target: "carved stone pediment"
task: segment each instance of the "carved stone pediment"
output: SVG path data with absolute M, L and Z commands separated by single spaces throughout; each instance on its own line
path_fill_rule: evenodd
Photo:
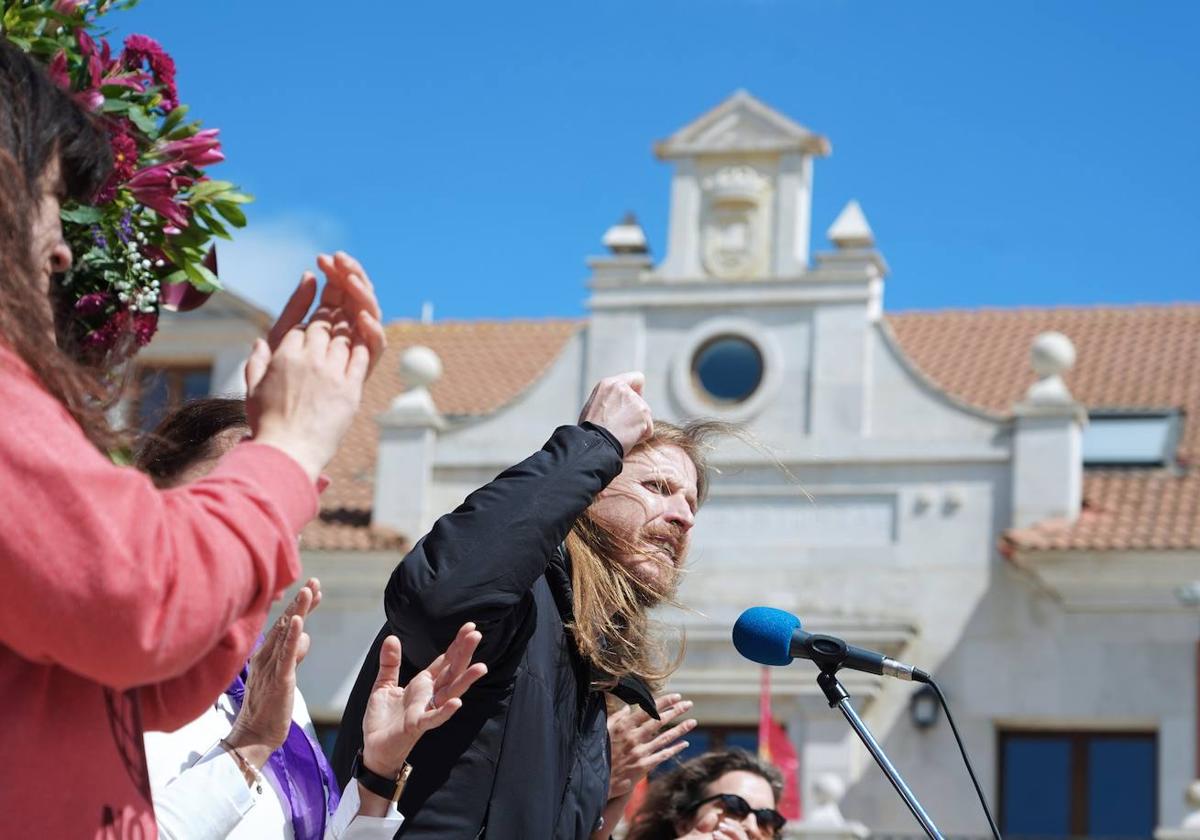
M 739 91 L 723 103 L 656 145 L 656 154 L 663 159 L 719 154 L 803 152 L 825 156 L 830 150 L 828 140 L 774 110 L 744 91 Z

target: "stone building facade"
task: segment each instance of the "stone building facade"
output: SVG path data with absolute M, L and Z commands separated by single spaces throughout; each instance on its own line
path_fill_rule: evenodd
M 300 680 L 315 716 L 334 722 L 382 617 L 381 589 L 405 545 L 473 489 L 540 446 L 554 426 L 573 421 L 591 385 L 606 374 L 643 369 L 650 405 L 664 420 L 714 416 L 742 423 L 753 441 L 727 440 L 712 456 L 719 473 L 697 521 L 691 565 L 679 595 L 688 610 L 663 610 L 662 621 L 687 628 L 688 654 L 671 687 L 693 698 L 703 728 L 696 746 L 753 742 L 760 674 L 731 648 L 730 627 L 743 609 L 763 603 L 796 613 L 806 626 L 923 666 L 946 690 L 986 790 L 1009 833 L 1145 835 L 1156 825 L 1177 825 L 1184 816 L 1183 790 L 1196 775 L 1200 551 L 1200 477 L 1189 461 L 1200 454 L 1200 306 L 888 313 L 883 303 L 888 267 L 861 207 L 851 200 L 815 248 L 811 238 L 813 177 L 831 142 L 741 91 L 657 145 L 655 154 L 673 169 L 666 254 L 656 262 L 632 217 L 604 234 L 607 253 L 590 259 L 588 316 L 579 320 L 393 323 L 390 347 L 332 474 L 321 518 L 304 535 L 305 570 L 323 579 L 327 598 L 311 622 L 315 645 Z M 860 711 L 946 834 L 982 836 L 987 830 L 944 718 L 933 716 L 909 683 L 849 673 L 843 679 Z M 798 662 L 773 674 L 773 705 L 800 751 L 805 803 L 814 807 L 814 780 L 832 773 L 846 784 L 843 812 L 882 834 L 917 834 L 917 826 L 840 718 L 822 702 L 812 665 Z

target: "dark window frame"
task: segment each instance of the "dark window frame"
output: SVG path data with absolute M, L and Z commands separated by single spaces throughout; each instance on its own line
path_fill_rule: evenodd
M 129 388 L 130 420 L 136 425 L 140 426 L 142 422 L 142 400 L 144 384 L 147 376 L 161 377 L 167 384 L 167 397 L 164 407 L 164 413 L 168 413 L 180 407 L 184 403 L 185 380 L 189 375 L 202 374 L 208 376 L 210 394 L 214 369 L 213 364 L 204 362 L 160 363 L 151 362 L 138 365 L 131 380 Z M 159 417 L 150 428 L 163 418 Z
M 997 820 L 1002 835 L 1009 834 L 1005 792 L 1006 762 L 1006 742 L 1013 737 L 1032 739 L 1038 738 L 1066 740 L 1070 743 L 1070 780 L 1071 800 L 1069 810 L 1069 836 L 1074 837 L 1088 837 L 1088 744 L 1092 741 L 1110 739 L 1147 738 L 1152 741 L 1155 755 L 1152 801 L 1158 805 L 1160 789 L 1159 767 L 1160 749 L 1160 732 L 1155 729 L 1054 729 L 1003 727 L 996 730 L 997 780 Z
M 1095 461 L 1084 458 L 1083 465 L 1085 469 L 1126 470 L 1159 469 L 1176 467 L 1177 462 L 1176 458 L 1182 435 L 1185 412 L 1180 408 L 1144 409 L 1098 408 L 1088 411 L 1088 422 L 1095 420 L 1165 420 L 1167 424 L 1167 437 L 1161 459 L 1153 461 Z

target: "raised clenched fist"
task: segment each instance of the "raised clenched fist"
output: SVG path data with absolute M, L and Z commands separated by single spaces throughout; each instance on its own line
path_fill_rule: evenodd
M 650 408 L 642 396 L 645 378 L 641 372 L 629 372 L 603 379 L 596 385 L 583 408 L 580 417 L 580 422 L 590 422 L 606 429 L 619 441 L 626 456 L 641 442 L 649 438 L 653 432 L 653 422 Z

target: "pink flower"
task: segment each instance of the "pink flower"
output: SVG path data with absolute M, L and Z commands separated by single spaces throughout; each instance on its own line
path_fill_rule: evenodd
M 194 183 L 194 179 L 179 174 L 180 162 L 173 161 L 144 168 L 135 173 L 126 184 L 137 201 L 155 211 L 176 228 L 182 229 L 188 227 L 189 217 L 186 207 L 176 201 L 176 197 Z
M 82 340 L 83 347 L 89 351 L 103 353 L 112 350 L 128 326 L 129 313 L 123 309 L 118 309 L 104 324 L 86 334 Z
M 191 137 L 167 143 L 163 148 L 163 152 L 168 157 L 185 161 L 195 167 L 200 168 L 222 162 L 225 158 L 220 149 L 220 143 L 217 137 L 219 129 L 206 129 Z
M 144 35 L 133 34 L 125 40 L 121 62 L 126 68 L 140 70 L 144 63 L 148 63 L 156 84 L 163 86 L 161 108 L 166 112 L 174 110 L 179 104 L 175 78 L 176 68 L 173 59 L 165 52 L 157 41 Z
M 158 320 L 157 314 L 151 313 L 138 313 L 133 316 L 133 329 L 136 342 L 138 347 L 144 347 L 149 343 L 157 330 Z
M 95 56 L 97 53 L 95 42 L 85 30 L 81 29 L 76 32 L 76 38 L 82 57 L 89 58 Z
M 84 109 L 90 112 L 96 112 L 101 108 L 105 100 L 104 96 L 97 88 L 92 90 L 84 91 L 77 93 L 74 98 Z
M 106 204 L 116 196 L 118 189 L 132 177 L 136 170 L 138 162 L 138 149 L 136 141 L 130 136 L 125 127 L 122 126 L 110 131 L 110 146 L 112 151 L 114 164 L 113 170 L 108 180 L 95 197 L 94 202 L 99 205 Z
M 102 313 L 112 298 L 108 293 L 100 292 L 93 292 L 85 295 L 78 299 L 74 306 L 75 312 L 82 316 L 87 317 L 93 316 Z
M 64 15 L 73 15 L 84 6 L 86 6 L 87 0 L 55 0 L 53 7 L 54 11 Z
M 55 55 L 48 67 L 48 73 L 51 79 L 60 89 L 70 92 L 71 88 L 71 83 L 66 55 L 65 51 L 61 51 Z
M 86 63 L 85 87 L 72 95 L 86 110 L 98 111 L 106 100 L 100 89 L 104 86 L 119 86 L 142 92 L 150 83 L 153 77 L 139 69 L 131 71 L 126 69 L 118 62 L 113 60 L 108 42 L 102 38 L 99 44 L 82 28 L 75 32 L 80 55 Z M 50 69 L 51 76 L 62 89 L 71 90 L 68 62 L 64 51 L 53 60 Z

